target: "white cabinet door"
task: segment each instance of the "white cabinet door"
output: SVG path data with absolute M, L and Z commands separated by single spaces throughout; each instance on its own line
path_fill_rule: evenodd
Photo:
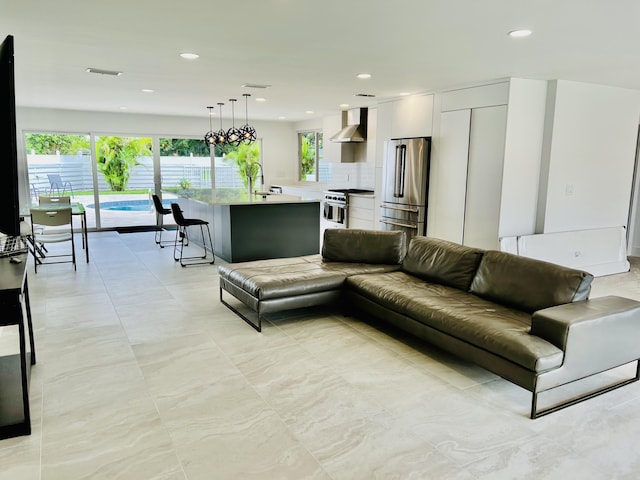
M 467 182 L 464 222 L 463 244 L 484 249 L 499 249 L 499 242 L 498 238 L 505 144 L 507 113 L 507 105 L 482 108 L 476 108 L 471 111 L 471 126 L 469 138 L 469 154 L 467 174 Z
M 348 228 L 367 229 L 374 229 L 374 210 L 375 200 L 373 196 L 363 196 L 349 195 L 348 220 Z
M 404 98 L 393 102 L 392 121 L 391 130 L 392 138 L 402 138 L 427 137 L 432 135 L 433 111 L 433 95 L 417 95 Z
M 471 109 L 441 113 L 440 131 L 438 142 L 438 154 L 436 159 L 432 162 L 430 187 L 432 191 L 428 208 L 429 224 L 428 235 L 462 244 L 463 237 L 469 142 L 471 114 Z

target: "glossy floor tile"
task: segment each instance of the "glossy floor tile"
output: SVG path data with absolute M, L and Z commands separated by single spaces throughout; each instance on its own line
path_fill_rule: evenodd
M 32 435 L 0 441 L 0 480 L 47 480 L 342 479 L 638 479 L 640 460 L 635 447 L 640 440 L 640 384 L 634 384 L 538 420 L 529 420 L 529 393 L 483 369 L 371 319 L 348 317 L 324 307 L 272 315 L 260 335 L 220 303 L 216 266 L 181 268 L 172 258 L 172 249 L 156 247 L 152 233 L 122 234 L 107 232 L 90 234 L 91 263 L 79 262 L 75 273 L 69 265 L 49 265 L 29 275 L 38 364 L 33 368 L 31 382 Z M 632 272 L 595 279 L 591 297 L 614 294 L 640 299 L 640 263 L 634 258 Z M 5 329 L 0 336 L 0 352 L 12 352 L 17 333 Z M 634 373 L 627 367 L 590 381 L 595 383 Z

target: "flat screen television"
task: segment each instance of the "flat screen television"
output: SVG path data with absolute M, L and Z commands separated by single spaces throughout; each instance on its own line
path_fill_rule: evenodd
M 10 236 L 18 236 L 20 232 L 20 217 L 18 181 L 17 144 L 15 106 L 14 46 L 13 36 L 8 35 L 0 46 L 0 232 Z

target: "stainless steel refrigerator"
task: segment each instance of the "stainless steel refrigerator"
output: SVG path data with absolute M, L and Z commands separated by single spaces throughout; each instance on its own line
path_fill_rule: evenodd
M 385 157 L 383 167 L 382 198 L 380 221 L 382 230 L 402 230 L 406 231 L 408 239 L 416 235 L 426 235 L 426 223 L 429 175 L 430 150 L 431 138 L 412 138 L 410 139 L 395 139 L 385 142 Z

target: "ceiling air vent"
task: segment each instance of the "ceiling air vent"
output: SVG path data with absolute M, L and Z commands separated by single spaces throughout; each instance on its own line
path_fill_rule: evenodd
M 240 86 L 244 88 L 264 89 L 271 87 L 271 85 L 254 84 L 250 83 L 245 83 Z
M 93 68 L 87 68 L 86 71 L 88 73 L 93 73 L 102 75 L 119 76 L 123 74 L 123 72 L 118 71 L 108 70 Z
M 354 95 L 354 96 L 358 97 L 362 97 L 373 98 L 377 96 L 373 94 L 359 93 L 357 94 Z

